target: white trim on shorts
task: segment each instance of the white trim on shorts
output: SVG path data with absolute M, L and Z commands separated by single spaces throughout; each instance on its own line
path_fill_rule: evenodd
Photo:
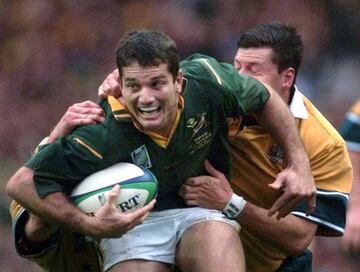
M 100 243 L 100 247 L 103 257 L 104 271 L 106 271 L 116 264 L 123 261 L 134 259 L 140 259 L 153 261 L 171 264 L 175 264 L 175 256 L 176 246 L 184 232 L 192 226 L 198 223 L 210 220 L 217 220 L 231 225 L 238 233 L 240 230 L 240 225 L 234 220 L 229 219 L 219 211 L 198 207 L 175 209 L 151 212 L 141 225 L 137 226 L 119 238 L 107 239 L 103 239 Z

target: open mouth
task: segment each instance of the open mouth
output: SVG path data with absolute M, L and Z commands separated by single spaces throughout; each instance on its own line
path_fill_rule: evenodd
M 150 116 L 156 114 L 160 111 L 160 106 L 152 106 L 150 107 L 140 107 L 138 108 L 141 114 L 148 116 Z

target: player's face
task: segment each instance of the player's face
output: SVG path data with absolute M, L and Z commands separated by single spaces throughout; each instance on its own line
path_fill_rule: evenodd
M 294 76 L 294 69 L 290 68 L 283 71 L 284 72 L 279 73 L 277 65 L 272 61 L 272 57 L 273 51 L 271 48 L 265 47 L 263 48 L 246 48 L 248 49 L 240 48 L 238 49 L 234 59 L 234 67 L 238 70 L 240 74 L 243 74 L 251 76 L 275 89 L 284 100 L 288 101 L 289 90 L 292 84 Z
M 181 92 L 182 82 L 183 78 L 181 72 L 174 80 L 168 69 L 168 65 L 163 63 L 158 66 L 142 67 L 136 61 L 130 65 L 123 68 L 122 73 L 122 95 L 127 108 L 140 124 L 144 128 L 160 134 L 164 136 L 168 136 L 175 118 L 178 107 L 179 96 Z

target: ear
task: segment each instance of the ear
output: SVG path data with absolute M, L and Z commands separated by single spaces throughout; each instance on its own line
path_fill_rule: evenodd
M 182 71 L 180 69 L 179 72 L 175 79 L 176 91 L 180 94 L 182 92 L 182 88 L 184 80 Z
M 295 69 L 291 67 L 288 68 L 282 72 L 283 76 L 283 81 L 282 83 L 284 88 L 286 89 L 290 89 L 293 84 L 295 77 Z

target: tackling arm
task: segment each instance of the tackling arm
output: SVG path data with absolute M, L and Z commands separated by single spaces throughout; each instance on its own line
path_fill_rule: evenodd
M 283 191 L 283 193 L 275 202 L 269 211 L 270 216 L 278 212 L 277 217 L 279 219 L 287 215 L 304 200 L 308 199 L 308 213 L 312 213 L 315 209 L 316 201 L 316 189 L 314 179 L 311 174 L 309 161 L 302 142 L 299 135 L 295 121 L 289 111 L 288 107 L 277 94 L 268 87 L 271 93 L 270 98 L 260 111 L 256 113 L 256 116 L 261 123 L 269 132 L 275 140 L 281 147 L 285 154 L 287 161 L 287 167 L 281 172 L 277 176 L 276 180 L 268 186 L 274 189 Z
M 353 151 L 349 151 L 350 158 L 353 166 L 353 184 L 350 195 L 349 201 L 349 205 L 347 211 L 347 217 L 344 236 L 342 240 L 342 243 L 346 251 L 356 254 L 360 252 L 360 224 L 359 220 L 360 212 L 360 152 Z
M 287 217 L 280 220 L 267 216 L 268 210 L 259 207 L 243 200 L 244 206 L 235 219 L 239 222 L 241 226 L 260 240 L 266 241 L 285 253 L 289 256 L 295 256 L 301 253 L 307 248 L 314 236 L 317 228 L 317 224 L 309 222 L 303 219 L 290 214 Z M 233 193 L 229 183 L 223 174 L 215 169 L 209 162 L 205 162 L 205 168 L 211 176 L 202 176 L 189 178 L 180 190 L 180 195 L 184 196 L 185 202 L 189 205 L 196 205 L 207 208 L 223 211 L 225 207 L 232 197 Z
M 235 218 L 241 225 L 241 226 L 260 240 L 267 241 L 268 243 L 281 250 L 288 256 L 295 256 L 301 253 L 307 248 L 314 236 L 317 229 L 317 224 L 309 222 L 303 219 L 290 214 L 285 218 L 278 220 L 272 217 L 267 217 L 268 210 L 259 207 L 243 200 L 244 207 Z M 223 211 L 229 202 L 233 195 L 233 191 L 229 183 L 223 174 L 212 167 L 210 163 L 206 161 L 205 168 L 211 176 L 202 176 L 189 178 L 181 188 L 179 193 L 184 197 L 185 201 L 188 205 L 196 205 L 207 208 Z

